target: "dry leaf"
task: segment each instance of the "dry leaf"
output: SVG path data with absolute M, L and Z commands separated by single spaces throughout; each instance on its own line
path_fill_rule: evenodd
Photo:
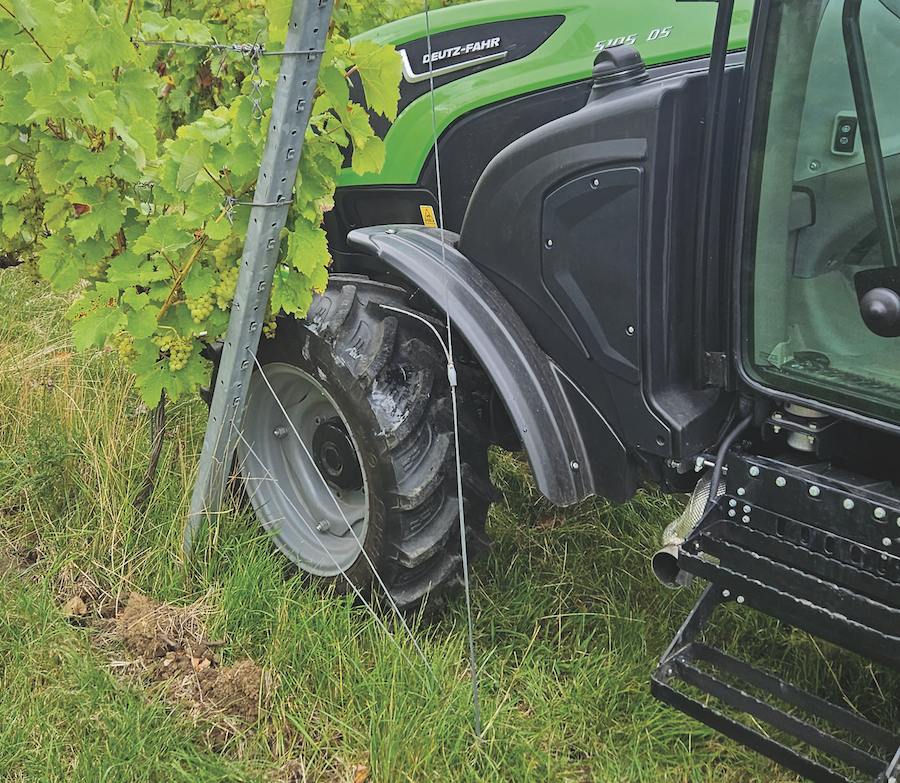
M 369 774 L 369 767 L 365 764 L 360 763 L 352 766 L 351 771 L 354 775 L 353 779 L 353 783 L 364 783 L 368 780 Z

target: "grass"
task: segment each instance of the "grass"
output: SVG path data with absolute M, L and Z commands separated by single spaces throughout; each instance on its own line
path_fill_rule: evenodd
M 147 418 L 127 374 L 107 352 L 74 353 L 63 318 L 67 298 L 28 284 L 13 271 L 0 272 L 0 710 L 0 781 L 355 781 L 368 771 L 372 781 L 789 781 L 797 778 L 649 697 L 649 674 L 701 589 L 670 592 L 651 579 L 648 560 L 663 527 L 678 510 L 678 502 L 644 490 L 629 504 L 617 507 L 596 499 L 565 510 L 553 508 L 537 494 L 521 461 L 504 452 L 493 455 L 494 479 L 506 498 L 493 508 L 489 526 L 496 546 L 474 566 L 472 589 L 484 742 L 474 743 L 464 601 L 457 597 L 435 621 L 412 629 L 434 673 L 433 679 L 401 629 L 388 619 L 396 644 L 351 600 L 322 592 L 286 570 L 247 512 L 226 512 L 203 538 L 186 570 L 179 555 L 183 525 L 205 424 L 205 408 L 195 399 L 173 405 L 157 485 L 145 514 L 132 509 L 150 444 Z M 127 654 L 95 621 L 68 618 L 60 607 L 86 588 L 101 606 L 135 591 L 181 606 L 204 606 L 210 638 L 227 640 L 220 653 L 226 663 L 250 657 L 264 668 L 268 696 L 260 722 L 214 740 L 208 719 L 191 713 L 139 678 L 118 676 L 116 662 Z M 799 634 L 784 634 L 767 619 L 727 612 L 720 624 L 724 644 L 764 656 L 788 675 L 809 673 L 840 696 L 842 687 L 890 715 L 896 684 L 862 665 L 846 666 L 834 651 Z

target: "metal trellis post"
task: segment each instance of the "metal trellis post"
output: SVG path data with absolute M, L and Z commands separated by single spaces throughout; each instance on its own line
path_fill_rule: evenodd
M 184 537 L 184 552 L 189 554 L 193 539 L 202 522 L 219 511 L 245 409 L 247 393 L 279 251 L 280 233 L 285 224 L 306 130 L 311 112 L 318 73 L 331 16 L 333 0 L 294 0 L 264 149 L 228 328 L 212 399 L 210 413 Z

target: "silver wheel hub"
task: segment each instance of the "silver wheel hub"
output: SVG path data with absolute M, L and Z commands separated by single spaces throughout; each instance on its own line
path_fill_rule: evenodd
M 360 463 L 359 451 L 335 402 L 318 380 L 291 364 L 273 363 L 263 368 L 268 384 L 258 372 L 252 377 L 242 438 L 237 449 L 240 471 L 262 526 L 274 534 L 274 541 L 281 551 L 305 571 L 320 576 L 335 576 L 350 568 L 358 559 L 368 528 L 368 490 Z

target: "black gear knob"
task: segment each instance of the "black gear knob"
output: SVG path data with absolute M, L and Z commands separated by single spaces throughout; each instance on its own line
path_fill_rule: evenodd
M 860 298 L 859 303 L 861 317 L 870 331 L 883 337 L 895 337 L 900 336 L 900 294 L 891 288 L 875 287 L 870 290 Z

